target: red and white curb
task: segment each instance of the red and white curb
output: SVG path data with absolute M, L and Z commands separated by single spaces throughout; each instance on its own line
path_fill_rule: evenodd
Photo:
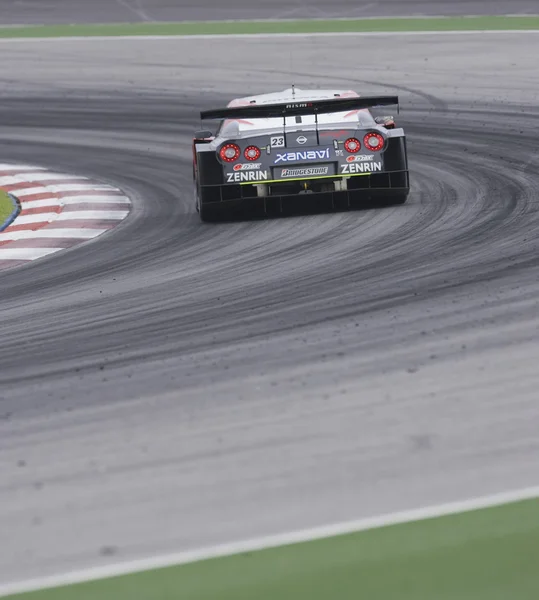
M 20 213 L 10 226 L 0 233 L 0 269 L 8 268 L 34 260 L 74 246 L 105 233 L 116 226 L 129 215 L 131 202 L 120 189 L 111 186 L 94 182 L 83 176 L 64 174 L 29 165 L 0 164 L 0 188 L 8 192 L 19 200 L 21 207 Z

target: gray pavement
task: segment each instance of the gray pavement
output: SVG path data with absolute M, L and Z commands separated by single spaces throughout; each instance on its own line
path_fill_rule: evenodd
M 0 24 L 77 23 L 101 23 L 198 20 L 328 18 L 334 17 L 343 18 L 431 15 L 510 14 L 539 13 L 538 0 L 331 0 L 232 0 L 221 1 L 209 0 L 21 0 L 0 0 Z
M 372 37 L 281 40 L 205 41 L 204 48 L 190 40 L 1 43 L 3 78 L 11 83 L 0 90 L 0 145 L 3 157 L 78 172 L 122 186 L 135 200 L 134 214 L 109 237 L 0 276 L 0 540 L 0 582 L 305 527 L 537 484 L 539 477 L 538 343 L 539 315 L 537 103 L 539 36 L 516 34 L 378 38 L 376 65 L 356 58 L 372 51 Z M 409 132 L 413 190 L 410 203 L 398 208 L 218 225 L 201 225 L 193 209 L 189 140 L 201 108 L 222 104 L 229 96 L 285 87 L 293 81 L 301 86 L 345 86 L 368 92 L 398 92 L 402 99 L 401 122 Z

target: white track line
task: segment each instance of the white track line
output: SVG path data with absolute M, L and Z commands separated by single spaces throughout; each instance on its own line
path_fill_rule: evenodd
M 109 195 L 82 195 L 78 196 L 66 196 L 61 198 L 62 205 L 68 205 L 89 203 L 98 204 L 124 204 L 128 205 L 132 202 L 125 196 L 117 195 L 119 196 Z M 27 207 L 30 203 L 26 203 Z
M 31 173 L 37 171 L 44 171 L 48 170 L 44 167 L 37 167 L 33 165 L 10 164 L 0 163 L 0 171 L 4 171 L 8 172 L 12 171 L 17 172 L 22 171 L 20 172 L 27 171 Z
M 66 184 L 46 185 L 38 186 L 13 190 L 11 190 L 11 193 L 18 196 L 27 196 L 36 194 L 68 192 L 89 191 L 97 192 L 102 191 L 117 191 L 116 189 L 108 186 L 97 186 L 90 184 L 84 184 L 64 183 Z
M 25 201 L 24 206 L 25 210 L 59 205 L 60 206 L 67 206 L 90 203 L 93 204 L 121 204 L 130 205 L 130 200 L 126 196 L 102 195 L 82 195 L 80 196 L 72 196 L 59 198 L 52 196 L 48 198 L 37 200 Z
M 20 175 L 0 176 L 0 186 L 14 185 L 19 183 L 36 182 L 56 180 L 58 181 L 65 180 L 67 181 L 72 180 L 86 180 L 88 178 L 74 175 L 67 175 L 50 172 L 31 172 Z
M 299 38 L 357 36 L 369 37 L 388 36 L 423 36 L 428 35 L 432 36 L 463 35 L 487 35 L 512 34 L 516 35 L 529 34 L 539 34 L 539 29 L 515 30 L 480 30 L 462 30 L 440 31 L 433 30 L 425 31 L 415 31 L 339 32 L 286 33 L 232 34 L 154 35 L 94 36 L 49 37 L 41 38 L 0 38 L 0 43 L 19 43 L 68 42 L 85 42 L 94 41 L 98 42 L 135 40 L 140 41 L 175 40 L 190 40 L 237 39 L 286 38 L 295 37 Z
M 20 582 L 16 582 L 0 586 L 0 596 L 63 586 L 161 568 L 221 557 L 321 539 L 383 527 L 487 508 L 539 497 L 539 486 L 519 490 L 417 509 L 358 520 L 232 543 L 190 551 L 115 564 Z
M 45 227 L 37 230 L 6 231 L 2 233 L 1 241 L 8 240 L 14 241 L 16 240 L 45 238 L 76 239 L 90 239 L 110 230 L 99 228 L 62 228 L 54 229 Z
M 34 260 L 65 249 L 61 247 L 57 248 L 11 248 L 2 248 L 0 255 L 0 260 Z
M 103 210 L 97 210 L 93 211 L 71 211 L 63 212 L 55 216 L 55 221 L 70 220 L 79 220 L 106 219 L 121 220 L 127 217 L 129 211 L 117 210 L 119 211 L 109 210 L 111 211 Z
M 12 225 L 16 226 L 25 224 L 50 222 L 59 218 L 59 213 L 53 212 L 46 212 L 42 213 L 33 214 L 25 215 L 19 215 L 15 220 Z M 4 237 L 0 236 L 0 241 Z
M 78 184 L 70 183 L 55 184 L 47 185 L 47 188 L 51 191 L 55 192 L 74 191 L 117 191 L 117 189 L 110 186 L 97 185 L 90 183 L 80 183 Z

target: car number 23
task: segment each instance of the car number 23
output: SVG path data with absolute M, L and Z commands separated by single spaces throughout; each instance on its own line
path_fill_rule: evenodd
M 272 136 L 270 139 L 270 147 L 275 148 L 281 148 L 285 146 L 285 143 L 284 136 Z

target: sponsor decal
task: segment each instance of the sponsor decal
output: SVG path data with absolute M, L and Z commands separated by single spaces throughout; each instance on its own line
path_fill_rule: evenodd
M 287 109 L 300 108 L 307 108 L 313 106 L 313 103 L 311 102 L 307 102 L 309 103 L 297 103 L 287 104 L 285 108 Z
M 329 170 L 328 165 L 323 167 L 316 167 L 294 168 L 283 168 L 281 172 L 281 177 L 297 177 L 316 176 L 320 176 L 327 175 Z
M 303 135 L 296 138 L 296 142 L 300 144 L 301 145 L 305 144 L 307 142 L 307 138 Z
M 354 155 L 352 156 L 348 156 L 346 160 L 349 163 L 356 162 L 360 162 L 371 161 L 374 159 L 374 155 Z
M 234 165 L 233 169 L 235 170 L 233 171 L 250 170 L 257 170 L 261 168 L 261 163 L 240 163 L 235 165 Z
M 268 180 L 268 175 L 267 171 L 239 171 L 235 172 L 226 174 L 227 179 L 227 183 L 254 182 L 259 181 L 263 181 Z
M 382 171 L 382 162 L 364 162 L 362 163 L 353 163 L 340 165 L 341 170 L 341 174 L 349 174 L 366 173 L 370 173 L 378 171 Z
M 346 136 L 350 134 L 350 131 L 344 130 L 330 130 L 328 131 L 319 131 L 319 136 L 322 137 L 332 137 L 336 138 L 337 137 Z
M 322 150 L 314 150 L 291 152 L 284 153 L 276 155 L 275 164 L 282 162 L 296 161 L 303 160 L 313 160 L 330 159 L 330 150 L 331 149 L 327 148 Z
M 335 155 L 338 156 L 342 156 L 340 157 L 344 156 L 344 151 L 339 149 L 336 149 L 335 151 Z
M 280 148 L 285 147 L 285 140 L 284 136 L 272 136 L 270 139 L 270 147 L 273 148 Z

